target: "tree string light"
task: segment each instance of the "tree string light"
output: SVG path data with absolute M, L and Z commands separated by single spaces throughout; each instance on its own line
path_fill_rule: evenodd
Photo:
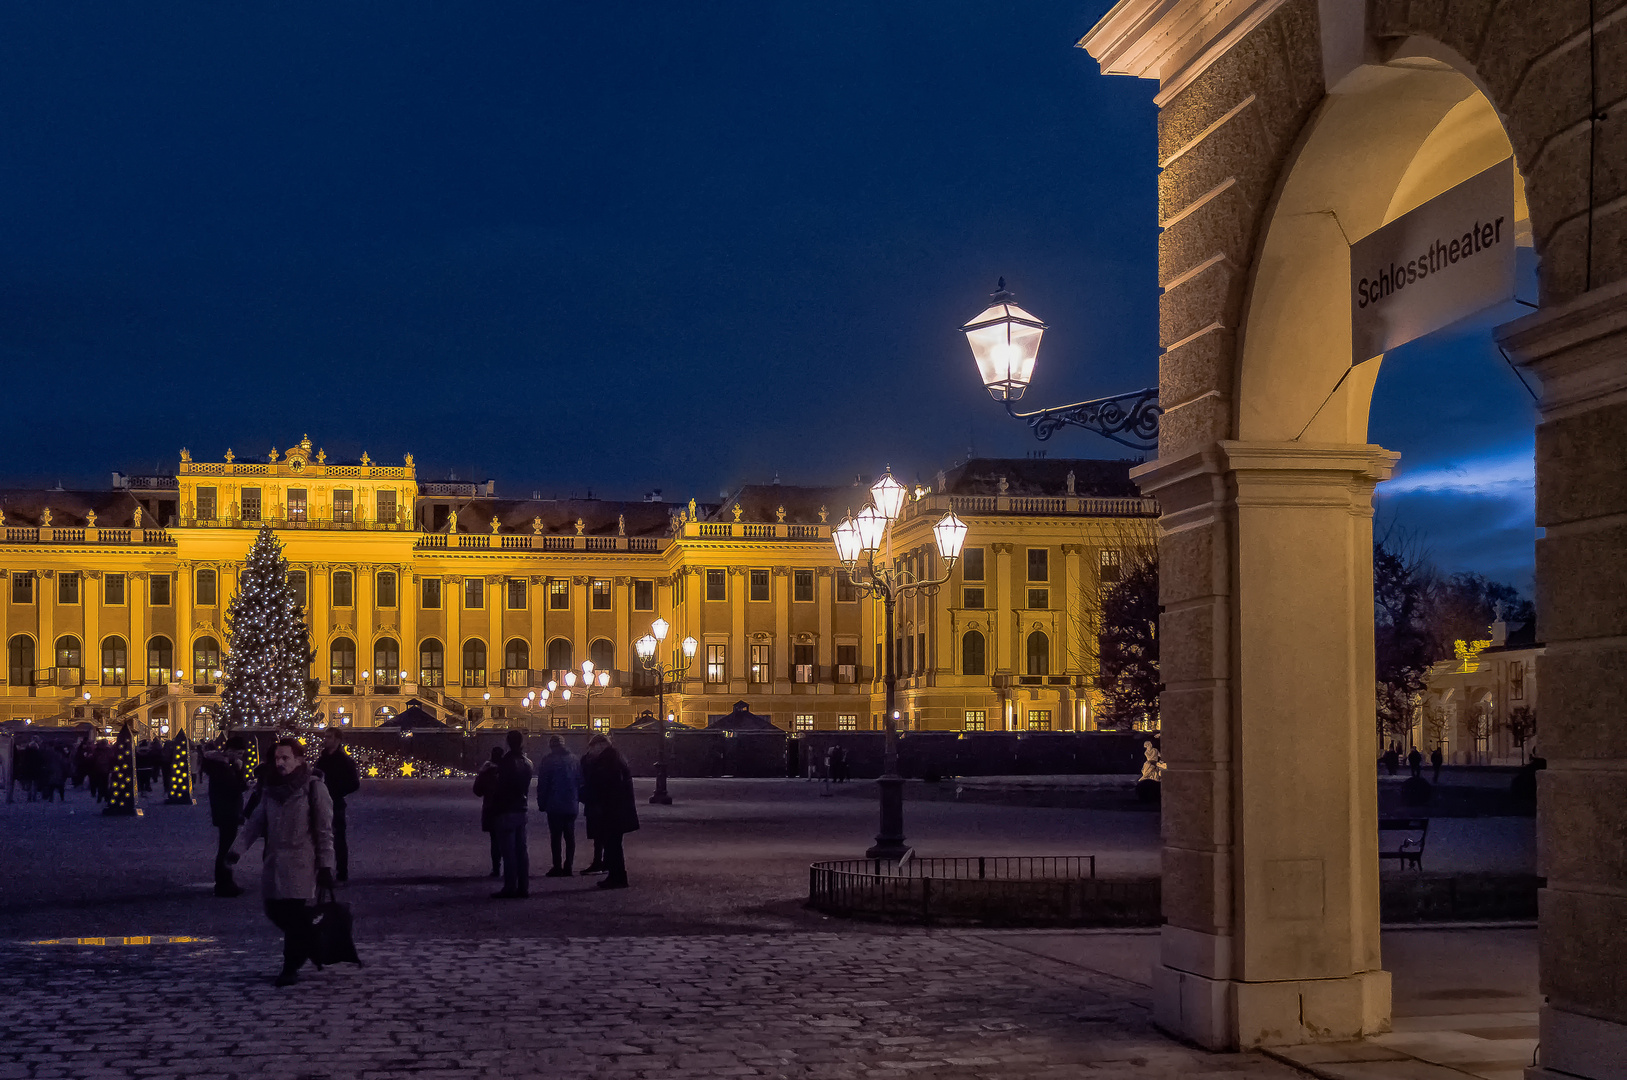
M 282 546 L 269 526 L 262 527 L 245 559 L 239 589 L 229 605 L 226 620 L 229 641 L 221 703 L 221 730 L 246 727 L 270 727 L 282 733 L 309 733 L 315 729 L 309 672 L 314 655 L 304 612 L 287 579 L 288 569 Z

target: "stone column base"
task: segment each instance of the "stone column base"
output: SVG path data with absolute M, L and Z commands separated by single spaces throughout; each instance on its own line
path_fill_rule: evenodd
M 1525 1070 L 1526 1080 L 1627 1080 L 1627 1026 L 1545 1005 L 1539 1015 L 1541 1065 Z
M 1210 978 L 1161 965 L 1153 973 L 1154 1020 L 1165 1032 L 1213 1051 L 1351 1040 L 1390 1031 L 1391 973 L 1381 970 L 1359 973 L 1344 978 L 1253 983 Z

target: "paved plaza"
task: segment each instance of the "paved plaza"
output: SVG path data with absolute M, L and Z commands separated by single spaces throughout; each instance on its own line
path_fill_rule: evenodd
M 534 879 L 529 902 L 495 903 L 477 805 L 463 781 L 377 783 L 352 802 L 353 881 L 342 894 L 353 904 L 364 967 L 308 971 L 295 989 L 272 989 L 277 942 L 254 893 L 229 901 L 210 895 L 207 809 L 148 803 L 140 819 L 103 819 L 82 792 L 63 805 L 0 804 L 0 1080 L 12 1077 L 715 1077 L 1301 1076 L 1294 1067 L 1261 1054 L 1213 1055 L 1177 1044 L 1151 1028 L 1148 981 L 1158 938 L 1151 932 L 1118 933 L 902 929 L 827 919 L 803 908 L 809 861 L 855 856 L 873 830 L 874 804 L 861 790 L 825 798 L 815 783 L 725 780 L 675 782 L 673 808 L 639 807 L 646 826 L 628 844 L 632 890 L 600 894 L 587 879 Z M 1528 1055 L 1524 1015 L 1534 1007 L 1531 930 L 1386 934 L 1386 960 L 1397 973 L 1398 1032 L 1423 1038 L 1407 1054 L 1455 1040 Z M 1104 875 L 1155 873 L 1158 859 L 1156 813 L 909 802 L 909 833 L 923 854 L 1097 853 Z M 1429 1076 L 1430 1066 L 1398 1056 L 1386 1061 L 1315 1067 L 1328 1076 Z M 1473 1075 L 1503 1078 L 1484 1053 L 1461 1057 Z M 546 868 L 546 836 L 531 832 L 534 873 Z M 258 888 L 252 855 L 239 881 Z

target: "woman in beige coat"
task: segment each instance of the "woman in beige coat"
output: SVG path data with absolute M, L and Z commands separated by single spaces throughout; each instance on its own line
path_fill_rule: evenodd
M 275 985 L 284 986 L 297 982 L 297 972 L 308 957 L 310 922 L 309 902 L 317 898 L 318 889 L 332 889 L 335 860 L 331 798 L 319 774 L 306 765 L 303 746 L 297 739 L 285 738 L 277 743 L 274 752 L 275 781 L 265 786 L 256 807 L 231 848 L 226 861 L 234 864 L 259 838 L 264 838 L 262 882 L 267 917 L 284 933 L 284 960 Z

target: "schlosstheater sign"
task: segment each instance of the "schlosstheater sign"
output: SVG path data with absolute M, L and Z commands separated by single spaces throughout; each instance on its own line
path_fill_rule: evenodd
M 1353 364 L 1358 364 L 1514 296 L 1516 232 L 1514 211 L 1512 159 L 1507 159 L 1412 210 L 1356 242 L 1351 249 Z

